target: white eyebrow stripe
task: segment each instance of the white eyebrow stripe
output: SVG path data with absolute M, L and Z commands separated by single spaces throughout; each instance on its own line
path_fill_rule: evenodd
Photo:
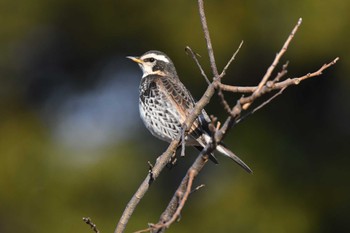
M 149 58 L 154 58 L 154 59 L 163 61 L 167 63 L 171 62 L 163 55 L 161 55 L 153 53 L 148 53 L 150 54 L 147 54 L 141 57 L 142 60 Z

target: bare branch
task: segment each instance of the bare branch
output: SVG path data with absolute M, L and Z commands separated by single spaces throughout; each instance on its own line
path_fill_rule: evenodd
M 273 83 L 279 82 L 280 81 L 282 77 L 286 75 L 288 71 L 287 70 L 287 66 L 288 68 L 289 61 L 288 61 L 282 66 L 282 70 L 278 73 L 273 81 Z
M 255 108 L 251 111 L 246 114 L 237 120 L 236 121 L 235 123 L 237 124 L 245 119 L 249 116 L 253 114 L 257 111 L 259 110 L 269 103 L 283 92 L 287 87 L 283 87 L 283 88 L 278 91 L 280 92 L 278 92 L 267 100 L 265 101 L 257 107 Z
M 226 73 L 226 71 L 235 58 L 238 53 L 240 49 L 243 44 L 243 41 L 242 41 L 239 46 L 226 65 L 220 75 L 220 79 L 218 80 L 217 81 L 216 90 L 217 88 L 218 93 L 217 93 L 220 99 L 220 101 L 225 111 L 230 115 L 231 115 L 231 108 L 225 98 L 221 88 L 221 79 Z
M 83 217 L 83 221 L 90 226 L 92 230 L 96 233 L 99 233 L 99 229 L 98 231 L 96 224 L 93 223 L 89 217 Z
M 139 233 L 150 232 L 153 228 L 152 229 L 153 224 L 149 224 L 149 227 L 148 228 L 137 231 L 133 232 L 135 233 Z
M 214 55 L 214 51 L 213 50 L 209 32 L 206 18 L 204 9 L 204 5 L 203 0 L 198 0 L 199 12 L 202 26 L 206 42 L 210 63 L 214 78 L 216 79 L 219 78 L 219 74 L 217 68 Z
M 277 90 L 294 85 L 298 85 L 300 82 L 313 77 L 320 76 L 323 72 L 323 71 L 327 69 L 336 63 L 339 59 L 339 57 L 336 58 L 330 62 L 325 64 L 316 71 L 307 74 L 302 76 L 293 78 L 289 78 L 283 81 L 277 82 L 272 85 L 266 85 L 263 88 L 274 90 Z M 256 86 L 245 86 L 247 87 L 239 86 L 233 86 L 225 84 L 220 83 L 220 88 L 224 91 L 226 91 L 236 93 L 252 93 L 256 91 L 258 87 Z M 263 93 L 265 93 L 264 90 Z
M 214 151 L 217 143 L 221 142 L 227 133 L 240 117 L 243 110 L 249 109 L 250 104 L 263 95 L 274 90 L 279 90 L 281 91 L 265 102 L 257 108 L 253 110 L 253 112 L 263 107 L 283 91 L 287 86 L 299 84 L 303 80 L 320 75 L 326 69 L 337 62 L 339 58 L 334 59 L 332 62 L 324 65 L 316 72 L 310 73 L 301 77 L 279 81 L 286 74 L 286 68 L 283 68 L 273 81 L 268 82 L 274 69 L 287 49 L 297 30 L 301 23 L 300 19 L 280 51 L 276 56 L 273 62 L 260 82 L 258 86 L 250 87 L 237 87 L 221 84 L 220 80 L 225 74 L 226 70 L 233 60 L 241 45 L 222 71 L 221 75 L 219 75 L 216 64 L 205 15 L 203 0 L 198 0 L 199 12 L 204 34 L 206 41 L 211 67 L 214 77 L 213 82 L 209 84 L 205 92 L 183 124 L 183 129 L 189 129 L 197 117 L 201 114 L 204 107 L 208 104 L 215 92 L 216 88 L 220 90 L 247 93 L 251 93 L 251 95 L 241 97 L 229 112 L 230 116 L 226 120 L 223 125 L 216 128 L 213 143 L 208 143 L 191 166 L 168 205 L 166 209 L 161 216 L 158 224 L 150 226 L 146 231 L 155 230 L 155 226 L 162 226 L 155 232 L 159 233 L 162 232 L 174 222 L 178 217 L 186 201 L 191 190 L 193 180 L 207 163 L 210 153 Z M 181 140 L 184 140 L 187 132 L 184 131 L 177 140 L 174 140 L 163 154 L 159 156 L 156 163 L 152 169 L 129 202 L 116 228 L 115 233 L 122 233 L 134 210 L 141 199 L 145 194 L 153 181 L 158 177 L 160 173 L 172 157 Z M 222 100 L 226 101 L 222 93 Z M 228 103 L 226 107 L 230 108 Z M 198 62 L 197 64 L 202 70 Z
M 283 87 L 283 88 L 278 91 L 280 92 L 278 92 L 267 100 L 265 101 L 260 105 L 254 109 L 253 109 L 251 113 L 253 114 L 254 113 L 259 110 L 263 107 L 269 103 L 278 96 L 282 94 L 282 92 L 288 87 Z
M 189 195 L 190 195 L 193 181 L 196 174 L 196 171 L 194 170 L 190 170 L 188 173 L 188 178 L 187 182 L 186 189 L 185 193 L 182 193 L 179 189 L 176 194 L 177 194 L 179 200 L 178 206 L 175 212 L 169 220 L 163 223 L 159 223 L 152 226 L 150 226 L 154 229 L 167 228 L 178 219 L 183 208 L 187 200 Z
M 277 65 L 280 59 L 284 54 L 286 52 L 289 45 L 298 29 L 302 22 L 302 18 L 299 18 L 298 22 L 292 31 L 284 44 L 282 48 L 276 56 L 273 62 L 262 79 L 258 86 L 258 89 L 254 92 L 259 92 L 261 89 L 265 84 L 271 75 L 274 69 Z
M 198 191 L 200 189 L 206 186 L 203 184 L 200 185 L 196 187 L 196 188 L 191 191 L 191 194 Z
M 215 149 L 215 142 L 207 144 L 190 168 L 187 173 L 170 202 L 169 202 L 168 206 L 161 216 L 158 224 L 151 225 L 150 229 L 154 232 L 160 233 L 165 231 L 165 227 L 169 227 L 169 224 L 173 223 L 173 220 L 177 218 L 178 213 L 182 208 L 178 209 L 180 203 L 185 203 L 180 201 L 179 194 L 181 193 L 185 193 L 188 187 L 187 184 L 189 177 L 189 172 L 195 170 L 197 175 L 205 165 L 208 159 L 208 155 Z M 247 97 L 242 97 L 237 101 L 236 105 L 232 108 L 230 116 L 228 117 L 222 127 L 218 130 L 216 130 L 215 136 L 216 142 L 220 142 L 224 137 L 232 126 L 233 126 L 243 110 L 242 106 L 248 103 L 251 104 L 262 95 L 273 90 L 275 85 L 269 88 L 265 81 L 262 89 L 259 89 L 259 86 L 250 89 L 251 95 Z M 208 102 L 214 93 L 214 87 L 220 83 L 219 79 L 215 79 L 208 87 L 207 90 L 185 123 L 192 122 L 191 117 L 196 117 Z M 322 73 L 323 70 L 331 65 L 327 64 L 315 73 L 309 74 L 305 77 L 299 77 L 303 80 L 312 76 Z M 258 109 L 265 105 L 281 93 L 277 93 L 277 94 L 261 105 Z M 201 14 L 201 20 L 205 20 L 204 14 Z M 209 51 L 208 52 L 210 55 L 210 46 L 207 45 Z M 282 93 L 285 87 L 280 87 Z M 287 49 L 285 45 L 282 49 L 283 50 Z M 289 37 L 287 41 L 289 40 L 288 44 L 292 37 Z M 278 76 L 284 76 L 283 72 Z M 331 63 L 334 63 L 338 60 L 336 59 Z M 158 229 L 159 225 L 163 228 Z
M 336 58 L 330 62 L 325 64 L 316 71 L 307 74 L 300 77 L 290 78 L 280 82 L 276 83 L 270 88 L 274 89 L 272 90 L 279 89 L 293 85 L 298 85 L 300 82 L 310 78 L 320 76 L 323 72 L 323 71 L 327 69 L 336 63 L 339 59 L 339 57 Z
M 128 222 L 136 207 L 142 198 L 148 190 L 152 182 L 158 177 L 160 173 L 167 164 L 171 158 L 177 147 L 179 143 L 179 140 L 174 140 L 169 146 L 165 152 L 160 156 L 158 158 L 152 170 L 152 173 L 148 173 L 148 174 L 145 179 L 140 186 L 127 205 L 121 217 L 115 230 L 115 233 L 122 233 L 124 230 Z
M 162 214 L 160 218 L 158 223 L 154 225 L 151 225 L 152 231 L 154 233 L 158 233 L 165 232 L 166 227 L 162 225 L 169 222 L 174 216 L 177 212 L 181 212 L 183 206 L 180 205 L 181 199 L 179 198 L 179 194 L 186 193 L 190 185 L 192 186 L 192 180 L 189 184 L 190 176 L 194 179 L 206 164 L 208 160 L 208 155 L 210 150 L 213 151 L 214 149 L 209 143 L 202 151 L 188 170 L 186 174 L 178 188 L 169 203 L 166 209 Z M 182 198 L 184 206 L 186 199 Z M 161 226 L 160 228 L 156 227 L 152 228 L 154 226 Z M 180 206 L 182 208 L 179 210 L 178 210 Z M 166 226 L 168 227 L 171 225 L 169 224 Z
M 221 89 L 221 90 L 229 92 L 238 93 L 243 93 L 241 94 L 248 93 L 253 93 L 257 88 L 257 86 L 237 86 L 229 85 L 221 83 L 219 84 Z
M 210 85 L 211 82 L 209 80 L 203 69 L 198 60 L 196 55 L 189 46 L 186 46 L 185 51 L 190 53 L 191 55 L 191 56 L 197 65 L 200 70 L 200 71 L 202 75 L 205 79 L 208 85 Z
M 220 103 L 221 103 L 225 111 L 229 114 L 231 114 L 231 108 L 225 98 L 223 93 L 221 89 L 221 85 L 220 84 L 218 85 L 217 86 L 218 93 L 217 93 L 220 99 Z
M 234 60 L 239 51 L 243 44 L 243 42 L 242 40 L 239 46 L 235 52 L 232 56 L 231 58 L 226 65 L 222 71 L 220 75 L 220 77 L 222 77 L 226 75 L 226 71 Z

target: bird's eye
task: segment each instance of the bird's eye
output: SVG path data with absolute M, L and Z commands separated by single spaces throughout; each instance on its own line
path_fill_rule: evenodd
M 149 58 L 149 61 L 153 63 L 155 60 L 154 58 Z

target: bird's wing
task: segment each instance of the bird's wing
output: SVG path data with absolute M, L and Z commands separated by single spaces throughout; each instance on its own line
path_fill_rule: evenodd
M 196 103 L 195 103 L 194 99 L 191 94 L 187 89 L 181 82 L 178 78 L 168 78 L 160 77 L 157 81 L 158 86 L 163 92 L 166 96 L 168 100 L 172 102 L 172 105 L 176 107 L 177 112 L 179 113 L 180 118 L 179 120 L 182 125 L 186 119 L 190 114 Z M 196 119 L 189 130 L 189 134 L 195 138 L 197 138 L 203 133 L 202 126 L 208 118 L 203 115 L 202 120 Z
M 175 78 L 167 78 L 161 77 L 163 78 L 159 78 L 160 83 L 159 83 L 161 88 L 163 88 L 168 95 L 169 100 L 173 101 L 175 105 L 179 108 L 179 111 L 182 111 L 186 113 L 185 116 L 189 115 L 190 110 L 194 108 L 195 104 L 195 102 L 191 94 L 181 82 L 179 79 Z

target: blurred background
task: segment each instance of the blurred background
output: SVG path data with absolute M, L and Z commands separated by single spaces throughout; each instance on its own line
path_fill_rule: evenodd
M 112 232 L 127 203 L 148 172 L 147 160 L 153 162 L 168 145 L 151 136 L 140 120 L 138 110 L 138 87 L 141 75 L 139 68 L 125 57 L 129 55 L 140 55 L 151 49 L 163 50 L 173 59 L 182 80 L 198 100 L 206 88 L 206 84 L 193 61 L 183 50 L 187 45 L 203 56 L 200 61 L 209 75 L 208 57 L 199 19 L 196 1 L 121 1 L 43 0 L 21 1 L 1 0 L 0 8 L 0 232 L 92 232 L 80 219 L 90 216 L 102 232 Z M 300 76 L 316 70 L 339 55 L 340 61 L 321 76 L 304 82 L 300 86 L 288 88 L 282 96 L 234 128 L 226 139 L 226 144 L 255 170 L 251 176 L 226 158 L 218 156 L 220 165 L 208 164 L 196 181 L 196 185 L 204 183 L 205 187 L 191 196 L 182 214 L 181 222 L 172 226 L 167 232 L 288 232 L 308 233 L 349 232 L 350 190 L 349 148 L 350 138 L 350 65 L 349 54 L 350 0 L 325 1 L 312 0 L 278 1 L 223 1 L 206 1 L 205 7 L 218 66 L 221 70 L 243 39 L 244 45 L 228 71 L 223 83 L 242 85 L 254 85 L 259 81 L 299 18 L 303 17 L 303 23 L 280 65 L 289 60 L 288 77 Z M 188 149 L 186 158 L 179 160 L 176 167 L 164 170 L 139 205 L 127 228 L 127 233 L 148 227 L 147 223 L 157 221 L 188 167 L 198 154 L 195 150 Z M 206 110 L 223 120 L 226 115 L 215 97 Z M 232 105 L 236 96 L 227 95 Z

